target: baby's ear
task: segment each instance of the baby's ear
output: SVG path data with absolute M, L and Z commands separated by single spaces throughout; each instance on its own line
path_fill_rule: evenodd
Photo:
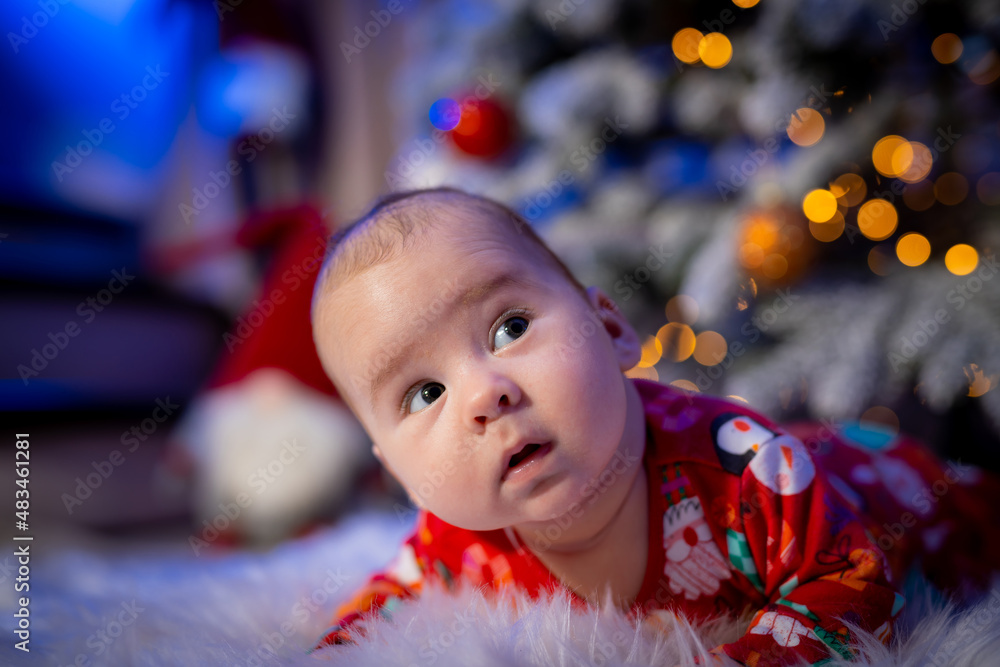
M 616 353 L 622 371 L 626 371 L 636 365 L 641 357 L 641 344 L 637 333 L 621 312 L 613 300 L 602 290 L 596 287 L 589 287 L 586 292 L 591 305 L 609 336 Z

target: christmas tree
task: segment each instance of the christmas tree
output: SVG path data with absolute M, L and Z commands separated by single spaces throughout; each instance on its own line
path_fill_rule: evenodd
M 943 453 L 998 467 L 991 444 L 1000 444 L 1000 286 L 996 257 L 1000 195 L 998 14 L 986 2 L 793 2 L 786 0 L 669 3 L 603 0 L 497 1 L 486 3 L 439 2 L 420 6 L 405 26 L 409 57 L 393 83 L 400 151 L 385 173 L 388 190 L 451 184 L 504 200 L 536 226 L 586 283 L 602 286 L 622 306 L 645 340 L 642 362 L 628 374 L 746 401 L 779 420 L 806 418 L 865 422 L 924 435 Z

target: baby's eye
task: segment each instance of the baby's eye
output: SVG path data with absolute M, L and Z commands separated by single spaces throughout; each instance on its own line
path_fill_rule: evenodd
M 441 396 L 445 392 L 445 387 L 439 383 L 433 382 L 425 384 L 417 389 L 410 400 L 408 408 L 408 412 L 412 414 L 420 411 L 427 407 Z
M 512 342 L 523 335 L 528 327 L 528 320 L 520 316 L 514 316 L 504 321 L 499 327 L 494 335 L 494 348 L 499 349 Z

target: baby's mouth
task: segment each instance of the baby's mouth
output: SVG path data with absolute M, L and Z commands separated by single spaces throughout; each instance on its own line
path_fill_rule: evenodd
M 508 466 L 508 468 L 514 468 L 522 461 L 527 458 L 541 447 L 541 445 L 534 443 L 529 443 L 520 451 L 514 454 L 510 459 Z
M 530 474 L 529 470 L 539 464 L 541 460 L 552 450 L 552 442 L 543 442 L 541 443 L 527 443 L 521 449 L 510 456 L 508 463 L 502 474 L 501 481 L 505 482 L 513 478 L 523 478 L 523 475 Z

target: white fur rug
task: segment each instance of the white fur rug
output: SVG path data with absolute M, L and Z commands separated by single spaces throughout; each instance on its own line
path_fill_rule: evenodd
M 33 563 L 31 599 L 31 654 L 14 649 L 12 585 L 3 585 L 0 594 L 5 639 L 0 646 L 0 664 L 89 665 L 334 665 L 423 667 L 428 666 L 549 666 L 689 665 L 706 649 L 740 636 L 740 621 L 722 620 L 695 628 L 668 616 L 666 632 L 630 624 L 618 613 L 574 612 L 564 596 L 535 602 L 516 596 L 492 601 L 469 589 L 453 597 L 435 590 L 395 611 L 392 623 L 375 622 L 368 638 L 359 645 L 332 647 L 307 655 L 306 651 L 322 633 L 335 606 L 366 578 L 367 573 L 390 558 L 409 528 L 388 514 L 367 514 L 347 520 L 341 526 L 260 554 L 241 552 L 195 558 L 191 552 L 118 555 L 111 558 L 76 552 Z M 903 617 L 901 637 L 889 648 L 862 636 L 864 658 L 870 665 L 1000 665 L 1000 581 L 991 594 L 960 610 L 931 600 L 932 593 L 923 587 L 913 595 Z

